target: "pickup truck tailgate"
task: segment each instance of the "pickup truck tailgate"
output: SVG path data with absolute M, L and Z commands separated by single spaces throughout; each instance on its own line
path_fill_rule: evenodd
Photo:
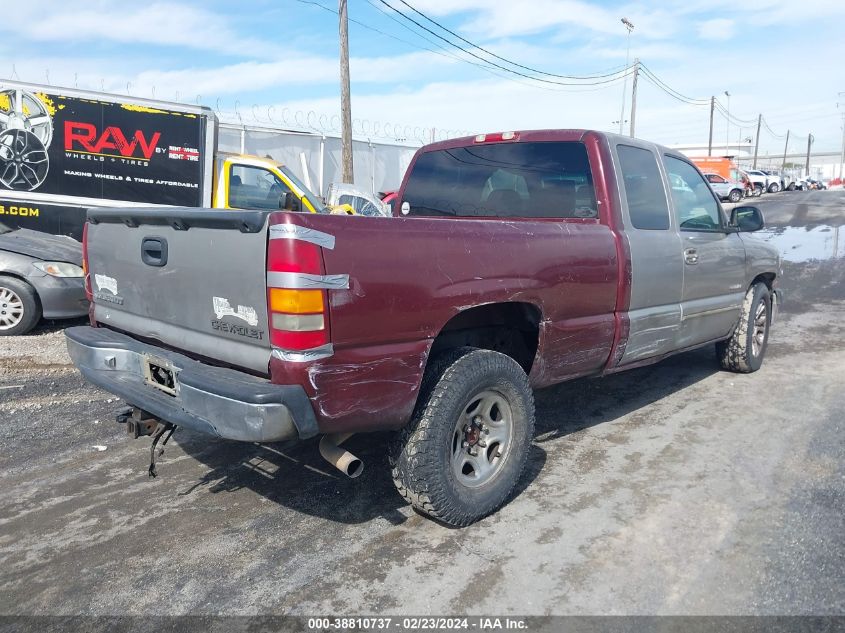
M 229 365 L 267 373 L 271 350 L 268 334 L 267 299 L 265 268 L 267 212 L 253 211 L 244 212 L 197 209 L 124 209 L 89 209 L 86 240 L 88 263 L 96 321 L 134 335 L 159 341 L 167 346 Z

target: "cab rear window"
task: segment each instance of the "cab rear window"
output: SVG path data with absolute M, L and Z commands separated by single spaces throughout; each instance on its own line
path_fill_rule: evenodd
M 598 216 L 594 188 L 585 146 L 579 142 L 526 142 L 478 145 L 428 152 L 419 156 L 408 179 L 403 200 L 410 205 L 410 216 L 489 217 L 578 218 L 594 218 Z

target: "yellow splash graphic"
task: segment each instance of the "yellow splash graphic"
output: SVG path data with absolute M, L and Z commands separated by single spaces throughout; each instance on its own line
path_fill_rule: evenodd
M 10 112 L 12 109 L 11 102 L 9 94 L 0 94 L 0 110 L 6 112 Z
M 40 100 L 51 117 L 55 115 L 57 108 L 54 103 L 52 99 L 46 94 L 38 92 L 40 93 L 35 93 L 35 96 Z M 25 114 L 29 114 L 26 111 L 26 107 L 24 107 Z
M 150 107 L 132 104 L 121 104 L 121 108 L 129 111 L 138 112 L 150 113 L 163 114 L 169 114 L 166 111 Z

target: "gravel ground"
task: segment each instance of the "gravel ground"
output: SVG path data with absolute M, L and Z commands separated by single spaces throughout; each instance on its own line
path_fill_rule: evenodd
M 580 380 L 537 392 L 537 433 L 527 472 L 514 499 L 496 514 L 463 531 L 445 528 L 412 512 L 393 489 L 384 461 L 385 436 L 354 437 L 348 445 L 368 464 L 359 480 L 342 479 L 320 460 L 313 441 L 290 448 L 221 442 L 180 431 L 161 462 L 159 479 L 146 478 L 149 439 L 130 440 L 113 421 L 114 398 L 82 382 L 68 363 L 60 331 L 48 326 L 27 337 L 0 341 L 0 613 L 101 614 L 368 614 L 845 614 L 845 341 L 845 249 L 832 227 L 845 225 L 845 191 L 774 195 L 759 202 L 772 228 L 764 236 L 787 252 L 785 312 L 773 329 L 767 363 L 753 376 L 719 372 L 712 348 L 684 354 L 650 367 L 596 380 Z
M 0 464 L 5 472 L 12 472 L 38 462 L 45 454 L 60 458 L 69 452 L 84 451 L 99 451 L 103 445 L 123 438 L 124 434 L 113 421 L 118 399 L 85 382 L 74 368 L 66 351 L 63 332 L 64 326 L 86 324 L 85 318 L 64 323 L 45 322 L 27 336 L 0 338 L 0 421 Z M 96 425 L 94 434 L 91 425 Z

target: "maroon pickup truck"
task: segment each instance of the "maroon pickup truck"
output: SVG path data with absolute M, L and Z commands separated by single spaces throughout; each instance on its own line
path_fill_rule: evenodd
M 84 243 L 88 290 L 92 300 L 91 326 L 67 329 L 68 348 L 75 364 L 90 381 L 123 398 L 129 406 L 119 417 L 135 435 L 154 435 L 150 473 L 155 474 L 155 443 L 178 426 L 233 440 L 269 443 L 321 435 L 322 454 L 351 477 L 359 473 L 363 464 L 339 445 L 353 433 L 395 429 L 388 454 L 397 490 L 419 510 L 453 525 L 466 525 L 497 509 L 512 491 L 526 462 L 534 425 L 533 389 L 582 376 L 606 374 L 651 363 L 678 352 L 714 343 L 723 368 L 746 373 L 760 368 L 778 301 L 778 252 L 750 234 L 764 225 L 759 209 L 740 206 L 727 217 L 703 176 L 687 158 L 673 150 L 625 137 L 584 130 L 551 130 L 482 135 L 423 146 L 410 165 L 395 203 L 396 217 L 352 217 L 279 211 L 280 200 L 268 200 L 268 210 L 226 212 L 198 209 L 98 209 L 89 211 Z

